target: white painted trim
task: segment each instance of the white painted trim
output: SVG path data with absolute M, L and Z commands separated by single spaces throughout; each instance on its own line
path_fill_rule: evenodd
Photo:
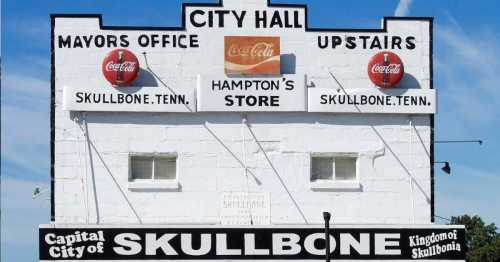
M 310 184 L 310 188 L 314 190 L 330 190 L 341 189 L 346 190 L 344 189 L 351 190 L 357 190 L 361 189 L 361 185 L 359 181 L 354 181 L 311 181 Z
M 205 225 L 197 224 L 183 225 L 175 224 L 177 225 L 155 224 L 144 225 L 136 224 L 98 224 L 100 225 L 92 224 L 45 224 L 39 225 L 39 228 L 113 228 L 157 228 L 161 229 L 176 228 L 246 228 L 250 229 L 257 228 L 273 228 L 277 229 L 281 228 L 285 229 L 294 228 L 324 228 L 324 224 L 302 224 L 304 225 L 296 224 L 284 225 L 254 226 L 234 226 L 212 225 L 209 224 Z M 356 225 L 348 224 L 331 224 L 330 228 L 347 229 L 463 229 L 466 227 L 462 225 L 449 225 L 427 224 L 417 224 L 413 225 L 407 224 L 354 224 Z
M 128 183 L 128 189 L 132 191 L 135 190 L 175 190 L 180 188 L 180 184 L 177 180 L 169 181 L 171 180 L 160 181 L 140 180 L 136 180 Z

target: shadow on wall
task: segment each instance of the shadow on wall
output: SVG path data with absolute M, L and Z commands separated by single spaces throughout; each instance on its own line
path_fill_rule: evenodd
M 158 81 L 157 80 L 153 74 L 147 70 L 141 68 L 138 77 L 135 81 L 132 86 L 128 86 L 124 88 L 118 88 L 119 91 L 126 94 L 133 94 L 139 91 L 142 87 L 146 86 L 151 87 L 159 87 Z
M 284 74 L 295 74 L 296 72 L 296 58 L 295 54 L 283 54 L 280 56 L 281 64 L 281 73 Z
M 412 75 L 407 73 L 405 73 L 403 77 L 403 78 L 399 84 L 399 88 L 406 89 L 420 89 L 421 87 L 418 80 Z
M 134 84 L 134 86 L 152 86 L 157 87 L 159 86 L 158 82 L 152 73 L 142 68 L 141 68 L 137 79 Z

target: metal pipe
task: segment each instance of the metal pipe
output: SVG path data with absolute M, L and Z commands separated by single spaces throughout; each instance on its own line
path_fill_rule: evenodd
M 325 260 L 326 262 L 330 262 L 330 224 L 331 214 L 328 212 L 323 212 L 323 216 L 325 223 Z
M 435 141 L 434 143 L 438 144 L 455 143 L 479 143 L 477 144 L 481 145 L 483 144 L 483 140 L 444 140 L 440 141 Z

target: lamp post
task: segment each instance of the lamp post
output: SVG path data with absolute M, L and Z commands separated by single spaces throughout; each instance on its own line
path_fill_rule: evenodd
M 434 164 L 443 164 L 445 165 L 441 168 L 443 172 L 444 172 L 449 175 L 451 175 L 451 167 L 449 162 L 445 161 L 446 162 L 434 162 Z
M 330 224 L 331 214 L 328 212 L 323 212 L 323 216 L 325 223 L 325 260 L 326 262 L 330 262 Z

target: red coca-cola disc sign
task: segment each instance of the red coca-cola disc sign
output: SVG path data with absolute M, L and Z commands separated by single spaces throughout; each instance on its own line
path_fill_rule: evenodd
M 102 64 L 102 71 L 106 79 L 114 86 L 128 86 L 132 84 L 138 76 L 139 72 L 139 63 L 137 57 L 131 52 L 125 49 L 115 49 L 109 53 L 105 58 Z
M 374 84 L 382 88 L 391 88 L 396 86 L 402 79 L 404 75 L 404 66 L 402 61 L 399 56 L 392 52 L 385 51 L 375 54 L 371 59 L 368 66 L 368 73 L 369 77 Z

